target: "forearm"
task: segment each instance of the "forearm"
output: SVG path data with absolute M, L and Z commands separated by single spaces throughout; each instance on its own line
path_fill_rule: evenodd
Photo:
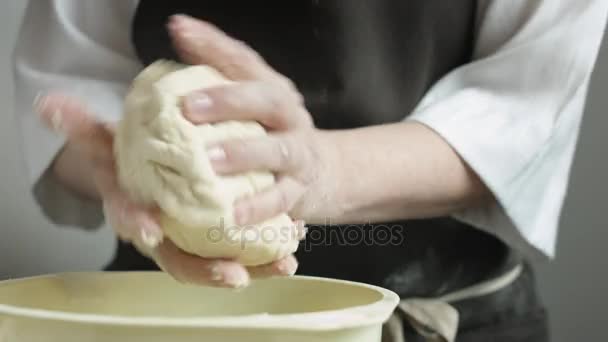
M 333 223 L 377 222 L 430 217 L 446 215 L 488 199 L 490 194 L 478 177 L 446 142 L 429 128 L 421 124 L 410 122 L 350 130 L 320 132 L 320 138 L 326 146 L 331 146 L 332 159 L 328 172 L 333 180 L 329 197 L 336 216 L 329 217 Z M 314 217 L 312 221 L 324 220 L 328 217 Z
M 78 149 L 71 143 L 67 143 L 54 162 L 52 166 L 53 176 L 62 184 L 75 193 L 88 199 L 97 200 L 100 198 L 93 179 L 93 167 L 89 161 L 84 155 L 83 151 Z

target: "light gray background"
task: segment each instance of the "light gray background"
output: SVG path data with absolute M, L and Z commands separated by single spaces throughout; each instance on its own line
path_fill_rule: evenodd
M 608 188 L 605 178 L 608 173 L 608 161 L 605 142 L 608 120 L 606 87 L 608 83 L 608 46 L 602 49 L 599 65 L 596 70 L 581 135 L 568 198 L 562 220 L 557 259 L 551 264 L 540 265 L 539 279 L 541 290 L 550 310 L 554 340 L 567 342 L 584 340 L 599 341 L 608 341 L 608 316 L 605 311 L 608 300 L 608 264 L 607 251 L 608 231 L 605 220 L 608 209 L 605 199 Z M 24 171 L 12 106 L 12 77 L 10 67 L 10 56 L 25 1 L 19 0 L 2 0 L 0 10 L 0 108 L 4 108 L 0 130 L 0 278 L 15 277 L 66 270 L 86 270 L 100 267 L 110 256 L 113 244 L 111 233 L 107 228 L 95 233 L 86 233 L 67 228 L 54 227 L 45 223 L 28 194 L 28 190 L 22 175 Z

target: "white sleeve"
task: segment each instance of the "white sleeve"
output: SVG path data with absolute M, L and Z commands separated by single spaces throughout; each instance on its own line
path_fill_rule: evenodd
M 560 215 L 564 199 L 589 84 L 603 36 L 608 10 L 608 0 L 495 0 L 486 2 L 480 13 L 473 61 L 449 74 L 435 85 L 408 119 L 425 124 L 440 134 L 481 178 L 493 193 L 496 199 L 495 203 L 483 208 L 473 208 L 457 214 L 456 218 L 496 235 L 531 257 L 553 258 Z
M 28 172 L 26 176 L 36 201 L 46 215 L 53 223 L 89 227 L 97 227 L 104 221 L 99 203 L 90 203 L 69 192 L 55 181 L 48 169 L 65 142 L 64 138 L 53 134 L 42 125 L 33 109 L 33 102 L 38 94 L 50 90 L 59 90 L 82 99 L 105 120 L 116 120 L 120 116 L 123 97 L 131 80 L 141 68 L 130 43 L 131 24 L 137 1 L 113 0 L 33 0 L 28 3 L 13 56 L 15 84 L 15 110 Z

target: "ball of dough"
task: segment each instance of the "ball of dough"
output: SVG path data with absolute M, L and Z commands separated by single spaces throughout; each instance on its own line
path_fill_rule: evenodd
M 241 196 L 254 194 L 274 184 L 274 176 L 269 172 L 256 171 L 238 175 L 220 176 L 213 171 L 207 155 L 207 146 L 211 143 L 227 139 L 258 137 L 267 134 L 263 127 L 255 122 L 230 121 L 213 124 L 194 125 L 183 117 L 180 109 L 182 97 L 190 92 L 207 87 L 231 83 L 210 66 L 187 66 L 166 61 L 158 61 L 148 67 L 136 77 L 126 98 L 123 118 L 118 124 L 115 137 L 115 153 L 119 184 L 136 202 L 157 206 L 162 210 L 161 226 L 166 236 L 184 251 L 201 257 L 233 259 L 245 265 L 252 266 L 270 263 L 296 252 L 299 242 L 292 221 L 285 213 L 253 226 L 236 226 L 233 216 L 233 202 Z

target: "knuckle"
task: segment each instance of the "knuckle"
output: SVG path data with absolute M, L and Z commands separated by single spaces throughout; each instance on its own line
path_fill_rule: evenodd
M 237 39 L 233 39 L 234 44 L 233 47 L 235 53 L 239 53 L 248 56 L 249 58 L 253 58 L 257 56 L 258 56 L 257 52 L 250 47 L 245 41 Z
M 221 148 L 223 149 L 225 155 L 225 159 L 228 163 L 232 164 L 241 162 L 247 155 L 246 151 L 247 147 L 247 143 L 244 141 L 239 139 L 237 140 L 233 140 L 228 143 L 221 144 Z
M 304 105 L 305 101 L 304 97 L 297 87 L 297 86 L 293 81 L 288 78 L 286 78 L 286 83 L 287 83 L 286 87 L 288 92 L 289 97 L 298 105 Z
M 314 123 L 312 118 L 309 112 L 302 106 L 300 106 L 298 111 L 295 116 L 296 117 L 295 119 L 298 123 L 300 125 L 303 127 L 310 128 L 314 127 Z
M 279 91 L 274 87 L 265 87 L 263 97 L 264 98 L 263 111 L 266 118 L 265 122 L 271 126 L 279 126 L 276 128 L 288 127 L 290 122 L 290 113 L 292 110 L 292 103 L 284 96 L 283 92 Z
M 301 97 L 300 93 L 297 88 L 296 84 L 289 78 L 283 75 L 279 74 L 278 77 L 278 82 L 281 87 L 286 90 L 286 91 L 292 98 L 297 99 L 300 95 Z
M 299 92 L 291 91 L 285 91 L 280 89 L 274 92 L 273 113 L 280 118 L 282 124 L 286 126 L 303 126 L 305 127 L 313 125 L 311 116 L 303 105 L 304 100 L 302 96 Z
M 273 84 L 280 94 L 280 98 L 284 101 L 288 101 L 290 103 L 294 103 L 300 105 L 304 103 L 304 98 L 298 89 L 296 84 L 289 78 L 281 74 L 275 73 L 275 76 L 270 78 L 274 78 L 274 82 L 270 82 Z
M 246 63 L 246 65 L 250 65 L 254 63 L 258 63 L 262 60 L 261 56 L 246 43 L 240 40 L 234 40 L 234 44 L 229 55 L 230 59 L 238 64 Z
M 242 57 L 237 54 L 233 53 L 229 53 L 224 56 L 223 61 L 218 63 L 220 68 L 225 74 L 229 76 L 237 74 L 240 69 L 243 62 Z
M 267 97 L 266 95 L 267 101 L 268 111 L 272 113 L 276 116 L 281 117 L 286 115 L 289 107 L 289 103 L 284 95 L 279 91 L 269 86 L 267 89 Z
M 243 98 L 247 91 L 243 89 L 239 88 L 227 88 L 223 89 L 218 89 L 216 96 L 220 101 L 223 106 L 230 110 L 234 111 L 238 111 L 242 109 L 243 105 Z

